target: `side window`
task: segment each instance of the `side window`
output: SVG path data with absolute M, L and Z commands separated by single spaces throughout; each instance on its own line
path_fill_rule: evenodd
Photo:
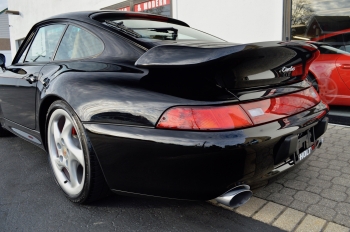
M 344 50 L 349 53 L 350 53 L 350 45 L 346 45 Z
M 345 45 L 344 49 L 346 52 L 350 52 L 350 33 L 343 34 L 344 36 L 344 47 Z
M 32 43 L 25 60 L 25 62 L 43 62 L 50 61 L 53 57 L 55 50 L 59 40 L 61 37 L 66 25 L 51 25 L 40 28 L 35 37 L 33 43 Z
M 81 28 L 74 26 L 70 25 L 67 30 L 60 44 L 54 60 L 64 60 L 77 59 L 89 57 L 99 55 L 104 49 L 104 45 L 102 41 L 97 37 L 91 33 Z

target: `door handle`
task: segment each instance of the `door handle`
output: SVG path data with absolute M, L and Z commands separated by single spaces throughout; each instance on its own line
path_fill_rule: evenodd
M 340 67 L 343 69 L 350 69 L 350 64 L 342 64 Z
M 35 83 L 36 81 L 37 83 L 37 76 L 36 76 L 32 74 L 29 75 L 23 78 L 31 84 Z

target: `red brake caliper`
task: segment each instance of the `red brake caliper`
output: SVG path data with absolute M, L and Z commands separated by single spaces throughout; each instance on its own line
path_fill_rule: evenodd
M 72 128 L 72 132 L 71 132 L 73 137 L 76 138 L 77 137 L 77 133 L 75 128 L 73 126 Z

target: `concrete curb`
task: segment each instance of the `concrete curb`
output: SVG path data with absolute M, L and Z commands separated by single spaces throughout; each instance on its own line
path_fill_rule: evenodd
M 281 229 L 285 231 L 306 232 L 317 232 L 321 231 L 330 232 L 349 232 L 350 228 L 339 225 L 300 211 L 278 204 L 261 199 L 256 197 L 252 197 L 246 204 L 236 209 L 223 205 L 219 203 L 214 200 L 207 201 L 212 204 L 229 210 L 239 214 L 265 223 Z

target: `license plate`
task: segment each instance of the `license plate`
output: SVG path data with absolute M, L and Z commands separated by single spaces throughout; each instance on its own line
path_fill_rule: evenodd
M 312 148 L 311 147 L 309 148 L 308 149 L 304 151 L 299 154 L 299 161 L 303 160 L 305 158 L 309 155 L 311 154 Z

